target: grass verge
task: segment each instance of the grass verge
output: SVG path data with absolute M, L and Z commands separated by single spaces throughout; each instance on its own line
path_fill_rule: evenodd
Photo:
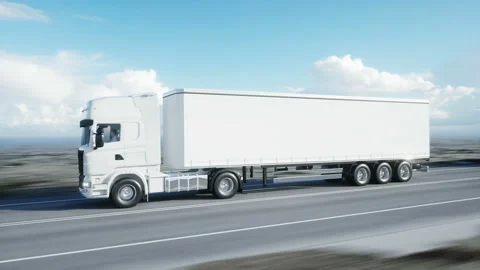
M 216 269 L 237 269 L 248 270 L 273 269 L 277 270 L 298 269 L 306 270 L 315 269 L 398 269 L 412 270 L 419 269 L 455 269 L 476 270 L 480 269 L 480 236 L 462 241 L 455 245 L 430 250 L 396 258 L 382 258 L 374 255 L 341 253 L 322 250 L 310 250 L 270 254 L 225 260 L 215 261 L 196 265 L 186 268 L 191 270 Z

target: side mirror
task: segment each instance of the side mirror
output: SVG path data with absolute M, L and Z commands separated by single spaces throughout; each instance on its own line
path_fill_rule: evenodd
M 104 146 L 103 133 L 103 129 L 101 128 L 99 128 L 95 134 L 95 149 L 100 148 Z
M 104 142 L 102 134 L 98 134 L 98 132 L 95 136 L 95 144 L 96 148 L 100 148 L 104 146 Z

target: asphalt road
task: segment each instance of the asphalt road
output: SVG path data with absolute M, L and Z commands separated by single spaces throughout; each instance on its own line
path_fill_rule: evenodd
M 0 269 L 133 269 L 168 269 L 211 260 L 300 248 L 333 246 L 354 241 L 356 249 L 368 248 L 373 242 L 388 246 L 401 247 L 394 241 L 401 240 L 406 245 L 426 236 L 432 241 L 447 236 L 462 235 L 464 225 L 480 219 L 480 167 L 455 167 L 451 168 L 436 168 L 427 173 L 417 171 L 410 183 L 392 183 L 385 185 L 371 185 L 364 187 L 351 187 L 344 184 L 328 183 L 321 181 L 312 186 L 258 190 L 251 188 L 247 194 L 238 194 L 231 200 L 217 200 L 207 195 L 172 197 L 159 197 L 130 209 L 115 209 L 106 201 L 87 201 L 78 197 L 62 197 L 25 201 L 1 201 L 0 206 Z M 378 237 L 416 230 L 424 230 L 412 240 L 390 238 L 387 242 Z M 443 229 L 448 233 L 435 233 L 434 226 L 448 226 L 448 224 L 457 224 Z

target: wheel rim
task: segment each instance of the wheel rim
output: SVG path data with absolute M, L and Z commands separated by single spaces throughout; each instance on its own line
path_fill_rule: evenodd
M 382 166 L 379 171 L 379 180 L 382 182 L 387 182 L 390 178 L 391 173 L 390 172 L 389 168 L 386 166 Z
M 132 185 L 124 185 L 119 191 L 119 196 L 121 200 L 126 201 L 130 201 L 134 198 L 136 194 L 136 190 L 135 189 Z
M 363 183 L 367 182 L 368 178 L 368 171 L 364 168 L 360 168 L 357 173 L 357 181 L 362 184 L 365 184 Z
M 232 179 L 227 177 L 220 180 L 219 185 L 219 192 L 223 195 L 227 195 L 233 190 L 234 184 L 233 180 Z
M 400 171 L 399 174 L 401 179 L 404 180 L 408 179 L 410 177 L 411 173 L 409 167 L 405 164 L 400 167 Z

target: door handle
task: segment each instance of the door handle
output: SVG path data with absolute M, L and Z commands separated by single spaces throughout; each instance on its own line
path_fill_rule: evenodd
M 124 159 L 120 154 L 116 154 L 115 156 L 115 160 L 124 160 Z

